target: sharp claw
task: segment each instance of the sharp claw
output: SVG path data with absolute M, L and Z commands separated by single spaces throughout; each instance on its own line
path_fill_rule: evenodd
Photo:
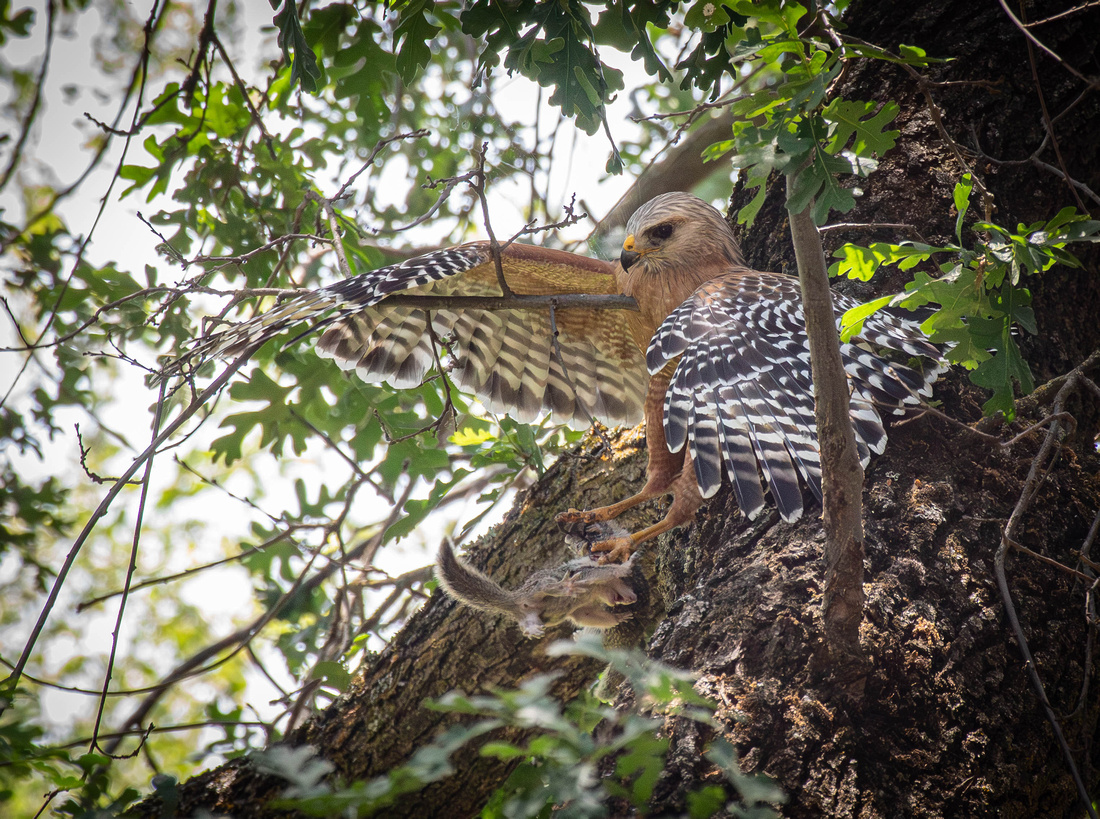
M 618 563 L 625 563 L 630 559 L 636 548 L 631 537 L 620 537 L 608 539 L 591 545 L 591 552 L 604 552 L 599 558 L 599 564 Z
M 599 524 L 590 511 L 582 511 L 572 509 L 556 516 L 555 521 L 560 529 L 566 534 L 577 538 L 587 543 L 603 538 L 610 533 L 605 525 Z
M 571 508 L 564 512 L 559 514 L 555 517 L 555 521 L 559 524 L 587 524 L 593 522 L 593 517 L 590 511 L 584 511 Z

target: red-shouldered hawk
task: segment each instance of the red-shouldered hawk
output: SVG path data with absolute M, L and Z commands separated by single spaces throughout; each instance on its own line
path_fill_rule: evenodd
M 385 298 L 394 293 L 501 296 L 488 242 L 476 242 L 435 252 L 297 296 L 261 316 L 200 341 L 187 358 L 237 354 L 302 321 L 325 330 L 317 342 L 318 352 L 369 381 L 385 380 L 397 386 L 416 386 L 434 365 L 433 338 L 447 340 L 453 379 L 494 411 L 530 421 L 542 411 L 575 425 L 596 419 L 612 424 L 645 421 L 648 452 L 647 482 L 638 494 L 608 507 L 558 516 L 566 528 L 606 521 L 650 498 L 672 493 L 674 499 L 663 521 L 637 532 L 592 545 L 621 561 L 644 541 L 690 520 L 728 473 L 743 514 L 754 519 L 765 506 L 761 473 L 783 520 L 794 521 L 804 512 L 799 476 L 820 500 L 820 466 L 808 345 L 798 282 L 790 277 L 748 269 L 731 230 L 717 209 L 689 194 L 676 192 L 654 198 L 631 216 L 619 262 L 604 262 L 561 251 L 514 244 L 502 251 L 503 274 L 510 288 L 518 295 L 625 294 L 637 300 L 638 311 L 573 308 L 555 310 L 556 344 L 547 308 L 451 310 L 387 305 Z M 940 352 L 911 321 L 878 312 L 866 320 L 858 337 L 840 346 L 851 389 L 851 417 L 862 462 L 887 444 L 880 411 L 898 414 L 931 393 L 931 385 L 944 367 Z M 879 356 L 869 346 L 933 360 L 923 373 Z M 834 293 L 836 318 L 858 303 Z

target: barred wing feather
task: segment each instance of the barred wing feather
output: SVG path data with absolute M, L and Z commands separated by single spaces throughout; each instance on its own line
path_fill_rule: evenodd
M 820 453 L 817 438 L 808 344 L 797 281 L 784 276 L 736 269 L 701 286 L 661 324 L 648 349 L 647 366 L 652 374 L 679 358 L 664 404 L 665 435 L 672 452 L 688 447 L 703 498 L 712 496 L 719 488 L 723 472 L 729 476 L 742 511 L 752 519 L 764 508 L 761 474 L 784 520 L 796 520 L 804 512 L 799 477 L 820 498 Z M 926 339 L 913 321 L 878 313 L 866 320 L 861 336 L 841 348 L 852 394 L 850 410 L 859 456 L 866 466 L 871 452 L 881 453 L 887 440 L 879 412 L 901 413 L 930 393 L 932 382 L 944 367 L 939 350 Z M 865 345 L 933 359 L 935 364 L 922 373 L 879 356 Z M 837 318 L 856 303 L 834 293 Z
M 458 386 L 477 395 L 489 409 L 531 422 L 541 411 L 550 411 L 556 420 L 586 427 L 593 417 L 611 424 L 640 422 L 648 377 L 642 356 L 634 345 L 622 310 L 557 309 L 552 323 L 549 308 L 490 311 L 482 309 L 432 309 L 385 303 L 385 297 L 395 294 L 446 296 L 500 296 L 496 268 L 486 241 L 437 251 L 296 296 L 260 316 L 199 341 L 186 356 L 165 370 L 170 376 L 188 362 L 216 355 L 235 356 L 278 335 L 295 324 L 309 323 L 308 332 L 325 328 L 317 342 L 318 353 L 369 382 L 384 381 L 400 388 L 420 385 L 442 356 Z M 611 264 L 561 251 L 514 244 L 502 252 L 502 267 L 508 285 L 518 295 L 617 294 Z

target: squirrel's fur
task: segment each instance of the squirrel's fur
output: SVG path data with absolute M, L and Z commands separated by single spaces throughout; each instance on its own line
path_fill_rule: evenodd
M 537 571 L 515 590 L 506 590 L 490 578 L 455 555 L 450 543 L 445 539 L 440 549 L 436 573 L 442 587 L 453 598 L 476 609 L 510 616 L 530 636 L 540 636 L 544 628 L 567 620 L 580 627 L 611 628 L 628 619 L 632 613 L 620 609 L 635 602 L 638 598 L 628 582 L 633 570 L 632 563 L 602 565 L 590 557 L 580 557 L 555 568 Z

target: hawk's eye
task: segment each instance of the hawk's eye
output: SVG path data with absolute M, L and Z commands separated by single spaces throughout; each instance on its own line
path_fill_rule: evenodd
M 663 223 L 656 226 L 649 231 L 649 235 L 656 240 L 666 240 L 673 234 L 674 227 L 671 223 Z

